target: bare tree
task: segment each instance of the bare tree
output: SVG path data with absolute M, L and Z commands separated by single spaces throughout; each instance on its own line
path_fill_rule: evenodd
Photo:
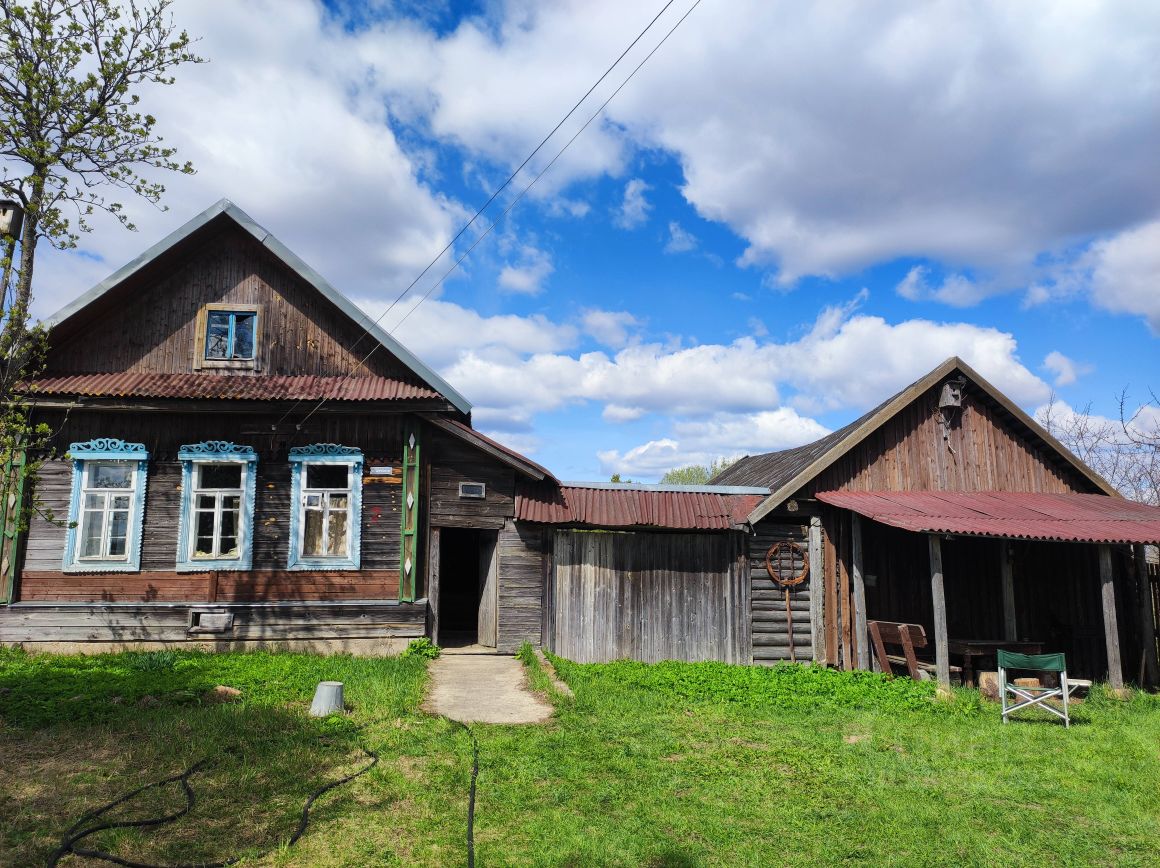
M 1150 400 L 1131 412 L 1129 395 L 1126 389 L 1119 396 L 1119 418 L 1111 419 L 1094 414 L 1090 402 L 1081 411 L 1074 411 L 1059 401 L 1053 393 L 1048 404 L 1037 413 L 1037 419 L 1048 432 L 1129 499 L 1160 506 L 1160 401 L 1153 390 L 1149 392 Z

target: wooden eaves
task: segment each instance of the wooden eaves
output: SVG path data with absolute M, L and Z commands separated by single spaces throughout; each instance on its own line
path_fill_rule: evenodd
M 831 447 L 781 485 L 747 517 L 748 523 L 754 524 L 779 507 L 810 481 L 862 442 L 888 420 L 936 384 L 957 371 L 962 373 L 1020 423 L 1027 428 L 1105 495 L 1113 497 L 1122 497 L 1116 489 L 1083 462 L 1005 395 L 957 356 L 952 356 L 922 378 L 901 391 Z

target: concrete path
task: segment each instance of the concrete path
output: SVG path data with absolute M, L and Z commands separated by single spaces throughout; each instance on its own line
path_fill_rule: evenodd
M 444 655 L 430 663 L 430 684 L 424 707 L 427 711 L 466 723 L 478 722 L 502 724 L 539 723 L 549 718 L 553 712 L 552 706 L 527 688 L 524 665 L 512 657 L 493 655 Z

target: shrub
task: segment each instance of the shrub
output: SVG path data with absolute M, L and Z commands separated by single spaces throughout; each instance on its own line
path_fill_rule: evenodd
M 438 658 L 441 653 L 441 649 L 426 637 L 411 640 L 407 647 L 402 653 L 400 657 L 404 659 L 411 658 L 420 658 L 430 660 Z

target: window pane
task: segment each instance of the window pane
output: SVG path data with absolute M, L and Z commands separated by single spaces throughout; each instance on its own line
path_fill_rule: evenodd
M 130 498 L 128 495 L 116 495 L 111 498 L 111 505 L 113 509 L 122 510 L 129 510 Z
M 344 464 L 307 464 L 306 469 L 306 488 L 313 489 L 348 489 L 349 466 Z
M 219 551 L 219 557 L 224 558 L 236 558 L 239 554 L 237 541 L 237 537 L 231 536 L 222 536 Z
M 347 555 L 346 544 L 347 512 L 343 511 L 330 511 L 329 516 L 329 537 L 327 554 L 334 556 L 343 556 Z
M 213 557 L 213 541 L 212 537 L 204 536 L 198 536 L 196 540 L 195 552 L 195 556 L 202 557 Z
M 84 510 L 103 510 L 105 502 L 106 495 L 99 493 L 95 494 L 90 493 L 85 495 L 84 504 Z
M 196 508 L 199 510 L 214 510 L 217 498 L 213 495 L 199 495 L 197 499 L 197 504 Z
M 128 512 L 125 510 L 117 510 L 110 513 L 109 526 L 109 534 L 111 538 L 123 538 L 127 536 L 128 520 Z
M 305 514 L 303 540 L 303 556 L 318 556 L 324 554 L 322 547 L 322 538 L 323 516 L 322 512 L 317 510 L 308 510 Z
M 199 473 L 199 489 L 239 489 L 241 485 L 242 466 L 236 463 L 231 464 L 204 464 L 198 465 Z
M 252 359 L 254 355 L 254 330 L 256 319 L 255 315 L 239 313 L 235 315 L 235 331 L 233 353 L 233 358 L 240 359 Z
M 321 506 L 321 495 L 315 494 L 308 494 L 305 499 L 305 504 L 308 509 L 319 509 Z
M 207 319 L 207 330 L 205 346 L 205 358 L 210 359 L 229 359 L 229 322 L 230 314 L 221 312 L 209 312 Z
M 86 511 L 82 517 L 80 557 L 84 558 L 101 557 L 100 535 L 102 522 L 102 513 Z
M 214 524 L 214 514 L 211 512 L 196 512 L 196 525 L 195 532 L 199 537 L 203 536 L 212 537 Z
M 227 536 L 236 536 L 237 532 L 238 514 L 235 510 L 223 509 L 221 516 L 220 534 L 224 537 Z
M 109 557 L 124 557 L 126 553 L 126 539 L 123 537 L 110 538 L 109 553 Z
M 87 488 L 107 488 L 126 489 L 131 488 L 133 469 L 129 463 L 114 463 L 96 462 L 89 465 Z

